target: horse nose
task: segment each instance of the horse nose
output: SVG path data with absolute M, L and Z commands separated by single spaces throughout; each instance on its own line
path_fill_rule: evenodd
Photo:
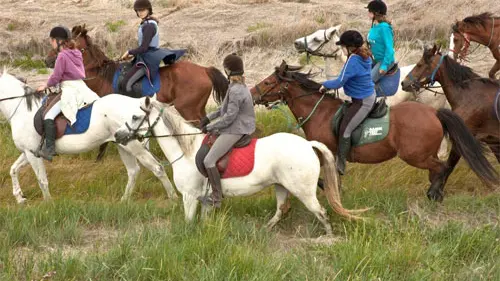
M 304 49 L 304 45 L 303 42 L 302 42 L 298 40 L 294 42 L 294 47 L 295 45 L 296 50 L 302 50 Z
M 404 80 L 401 82 L 401 86 L 403 90 L 404 91 L 411 91 L 411 83 L 408 81 Z

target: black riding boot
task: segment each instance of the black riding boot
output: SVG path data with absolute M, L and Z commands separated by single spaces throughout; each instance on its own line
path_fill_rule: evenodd
M 210 198 L 207 194 L 207 196 L 197 198 L 204 204 L 209 204 L 217 208 L 221 207 L 222 196 L 221 181 L 219 172 L 216 166 L 212 168 L 208 168 L 206 169 L 209 181 L 212 188 L 212 194 Z
M 44 147 L 36 152 L 35 151 L 35 156 L 44 158 L 45 159 L 51 162 L 53 157 L 56 153 L 55 152 L 55 145 L 56 131 L 55 124 L 54 120 L 48 119 L 44 120 L 45 143 Z
M 348 138 L 340 137 L 339 140 L 338 148 L 337 153 L 337 162 L 336 160 L 337 171 L 342 175 L 344 175 L 346 163 L 347 156 L 350 151 L 351 145 L 351 139 L 349 136 Z

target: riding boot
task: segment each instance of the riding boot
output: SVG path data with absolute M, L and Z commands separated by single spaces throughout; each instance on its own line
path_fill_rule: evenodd
M 351 145 L 351 139 L 350 137 L 344 138 L 346 137 L 340 137 L 339 140 L 337 154 L 337 159 L 336 163 L 337 171 L 342 175 L 344 175 L 346 163 L 347 156 L 350 151 Z
M 54 120 L 48 119 L 44 120 L 45 143 L 44 148 L 35 152 L 35 156 L 44 158 L 45 159 L 51 162 L 53 157 L 56 153 L 55 152 L 55 147 L 56 129 Z
M 221 181 L 219 172 L 216 166 L 212 168 L 208 168 L 206 169 L 209 181 L 212 188 L 212 193 L 211 197 L 206 196 L 204 197 L 199 197 L 198 199 L 204 204 L 209 204 L 217 208 L 221 208 L 222 194 Z

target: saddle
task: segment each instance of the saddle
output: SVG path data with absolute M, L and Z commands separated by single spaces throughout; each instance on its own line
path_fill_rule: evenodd
M 255 146 L 257 139 L 253 139 L 250 135 L 244 135 L 233 147 L 230 151 L 223 156 L 217 162 L 217 167 L 222 178 L 226 178 L 246 175 L 253 170 L 253 160 Z M 218 137 L 220 135 L 208 134 L 204 139 L 195 157 L 195 162 L 199 172 L 206 177 L 208 177 L 203 161 Z M 228 167 L 233 166 L 233 171 L 228 171 Z M 239 168 L 234 166 L 238 164 L 241 166 Z M 234 162 L 240 160 L 240 163 L 236 163 Z
M 366 118 L 353 132 L 351 136 L 352 146 L 358 146 L 382 140 L 387 136 L 389 128 L 389 116 L 390 110 L 385 102 L 385 98 L 380 101 L 377 101 Z M 334 136 L 338 137 L 342 120 L 348 108 L 352 103 L 348 101 L 345 101 L 333 116 L 332 121 L 332 131 Z
M 399 88 L 401 72 L 397 63 L 395 63 L 387 72 L 386 74 L 381 77 L 379 81 L 375 85 L 375 89 L 377 97 L 385 97 L 392 96 L 397 93 L 398 88 Z
M 57 116 L 54 121 L 56 128 L 56 139 L 58 139 L 65 135 L 74 134 L 78 134 L 83 133 L 89 128 L 91 114 L 93 103 L 86 106 L 79 110 L 77 114 L 77 120 L 75 124 L 71 127 L 69 122 L 62 113 Z M 52 93 L 46 96 L 42 102 L 42 106 L 39 108 L 34 117 L 34 125 L 36 132 L 43 137 L 44 133 L 43 118 L 48 111 L 61 99 L 61 92 L 56 93 Z
M 160 90 L 161 82 L 159 71 L 154 77 L 149 76 L 149 71 L 146 65 L 143 63 L 134 64 L 130 62 L 121 63 L 119 68 L 115 73 L 113 80 L 113 89 L 115 92 L 124 94 L 130 97 L 136 98 L 140 98 L 146 96 L 152 96 Z M 142 67 L 146 68 L 146 72 L 147 74 L 132 85 L 132 92 L 127 92 L 125 88 L 126 83 L 130 72 L 134 67 Z

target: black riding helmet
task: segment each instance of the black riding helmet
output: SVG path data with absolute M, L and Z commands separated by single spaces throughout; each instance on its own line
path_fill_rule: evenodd
M 340 36 L 340 40 L 335 44 L 337 45 L 341 45 L 347 47 L 354 47 L 358 48 L 364 45 L 364 40 L 362 36 L 358 31 L 352 30 L 347 30 Z
M 138 10 L 143 10 L 147 9 L 149 11 L 149 15 L 152 15 L 153 13 L 152 5 L 150 1 L 148 0 L 136 0 L 134 3 L 134 9 L 137 13 Z
M 369 12 L 371 12 L 375 14 L 386 15 L 387 13 L 387 6 L 383 1 L 379 0 L 374 0 L 370 2 L 369 2 L 368 6 L 365 8 L 367 8 Z
M 237 55 L 234 53 L 225 57 L 224 61 L 223 62 L 223 66 L 226 71 L 228 76 L 244 75 L 244 67 L 242 59 Z
M 67 40 L 71 39 L 71 33 L 69 29 L 63 26 L 57 26 L 51 29 L 49 36 L 51 38 L 62 40 Z

